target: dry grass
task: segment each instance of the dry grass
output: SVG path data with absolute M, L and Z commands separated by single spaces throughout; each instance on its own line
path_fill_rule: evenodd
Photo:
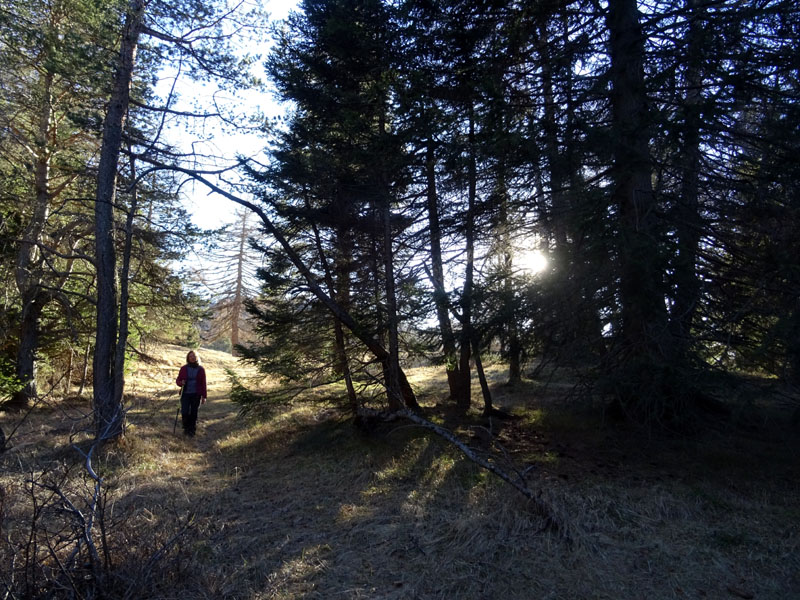
M 130 598 L 343 599 L 541 599 L 735 598 L 782 599 L 800 597 L 800 494 L 798 489 L 797 436 L 776 428 L 768 436 L 725 431 L 701 440 L 663 440 L 598 424 L 575 407 L 560 410 L 535 395 L 536 386 L 495 387 L 500 402 L 526 417 L 494 431 L 518 465 L 534 465 L 529 483 L 543 494 L 569 525 L 569 538 L 547 530 L 519 493 L 469 462 L 444 442 L 415 427 L 397 426 L 364 437 L 337 410 L 299 403 L 262 422 L 243 421 L 226 395 L 224 368 L 234 364 L 226 354 L 202 352 L 211 387 L 196 439 L 172 434 L 177 399 L 173 380 L 184 355 L 180 348 L 164 348 L 157 365 L 142 365 L 132 374 L 130 426 L 124 441 L 106 450 L 98 462 L 110 488 L 116 528 L 127 541 L 116 564 L 139 586 L 125 589 Z M 20 467 L 76 460 L 65 439 L 86 407 L 35 412 L 15 436 L 13 449 L 1 456 L 6 518 L 26 513 Z M 425 405 L 432 408 L 442 397 L 443 375 L 434 369 L 418 369 L 411 378 Z M 146 558 L 189 520 L 193 523 L 161 566 L 146 566 Z M 455 425 L 465 440 L 484 424 L 478 417 Z M 447 414 L 434 414 L 438 422 L 448 422 Z

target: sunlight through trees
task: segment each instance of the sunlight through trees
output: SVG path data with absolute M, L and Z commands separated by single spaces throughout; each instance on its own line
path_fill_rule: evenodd
M 587 387 L 633 418 L 650 423 L 679 419 L 717 405 L 701 382 L 716 369 L 756 371 L 796 385 L 800 371 L 796 267 L 798 82 L 793 63 L 798 34 L 798 10 L 789 0 L 774 0 L 750 7 L 682 1 L 543 4 L 340 0 L 305 0 L 278 23 L 248 6 L 229 7 L 210 2 L 95 5 L 66 0 L 52 4 L 6 3 L 2 10 L 0 197 L 4 294 L 1 313 L 3 376 L 24 386 L 13 393 L 19 407 L 40 395 L 39 383 L 69 390 L 77 371 L 93 377 L 97 406 L 120 405 L 125 361 L 164 320 L 175 321 L 174 335 L 185 339 L 200 306 L 183 280 L 164 271 L 199 235 L 175 203 L 182 191 L 207 185 L 217 202 L 248 206 L 258 227 L 238 232 L 238 256 L 257 248 L 259 259 L 218 261 L 216 276 L 217 330 L 228 329 L 234 346 L 245 305 L 254 317 L 246 358 L 285 377 L 344 382 L 349 407 L 368 402 L 357 388 L 381 382 L 384 393 L 368 401 L 393 408 L 417 404 L 403 366 L 420 360 L 444 366 L 452 403 L 464 412 L 472 406 L 470 379 L 488 356 L 508 361 L 510 383 L 546 368 L 578 368 Z M 178 102 L 183 75 L 219 90 L 261 90 L 264 80 L 289 109 L 283 117 L 238 114 L 212 97 L 212 104 Z M 258 128 L 265 152 L 216 157 L 211 136 Z M 178 150 L 163 133 L 182 122 L 187 130 Z M 170 85 L 152 77 L 169 63 Z M 483 385 L 484 412 L 493 411 L 490 389 Z M 44 357 L 53 365 L 46 375 L 36 369 Z M 252 265 L 264 261 L 256 283 Z

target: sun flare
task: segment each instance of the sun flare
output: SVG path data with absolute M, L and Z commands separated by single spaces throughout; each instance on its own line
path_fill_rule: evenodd
M 543 272 L 548 268 L 549 264 L 548 260 L 544 253 L 538 250 L 526 250 L 518 254 L 516 260 L 518 267 L 524 271 L 531 274 L 537 274 Z

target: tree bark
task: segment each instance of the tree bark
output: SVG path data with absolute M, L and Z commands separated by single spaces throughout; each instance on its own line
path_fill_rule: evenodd
M 86 386 L 88 382 L 89 368 L 89 361 L 91 353 L 91 342 L 87 341 L 86 347 L 83 356 L 83 367 L 81 371 L 81 378 L 78 391 L 77 392 L 77 396 L 80 397 L 82 396 Z
M 351 285 L 350 274 L 350 266 L 352 259 L 352 241 L 348 223 L 342 223 L 337 228 L 337 259 L 335 267 L 335 280 L 329 272 L 328 274 L 331 278 L 329 285 L 330 294 L 341 306 L 348 310 L 350 306 Z M 339 368 L 344 379 L 350 407 L 355 417 L 360 406 L 354 385 L 347 352 L 345 332 L 342 323 L 339 319 L 334 318 L 336 350 L 338 355 Z
M 479 341 L 476 337 L 473 341 L 473 351 L 475 364 L 484 403 L 483 415 L 487 416 L 491 416 L 493 412 L 493 400 L 483 366 L 480 351 L 480 345 Z
M 335 278 L 325 254 L 320 233 L 316 224 L 312 223 L 316 247 L 323 270 L 325 281 L 330 297 L 346 309 L 349 303 L 350 284 L 348 270 L 348 265 L 350 261 L 350 238 L 347 225 L 341 221 L 336 228 L 336 242 L 335 246 L 337 255 L 334 262 Z M 349 405 L 353 416 L 357 415 L 360 407 L 353 382 L 347 353 L 344 329 L 340 320 L 333 316 L 336 369 L 345 381 Z M 344 216 L 343 221 L 349 220 Z
M 17 378 L 25 385 L 22 389 L 14 394 L 5 406 L 10 409 L 19 409 L 27 407 L 37 395 L 36 376 L 36 354 L 39 344 L 39 325 L 43 309 L 44 303 L 37 293 L 33 290 L 22 297 L 23 308 L 21 318 L 20 335 L 17 356 Z
M 114 208 L 119 157 L 122 144 L 124 123 L 129 105 L 132 76 L 139 37 L 142 30 L 145 5 L 144 0 L 132 0 L 129 5 L 122 34 L 118 65 L 114 78 L 113 89 L 103 127 L 103 136 L 98 169 L 95 208 L 95 229 L 96 243 L 95 256 L 97 275 L 97 327 L 93 365 L 94 405 L 96 435 L 100 439 L 111 439 L 123 432 L 124 415 L 121 403 L 116 400 L 115 393 L 116 346 L 119 320 L 116 273 L 116 254 L 114 242 Z
M 230 338 L 232 355 L 237 356 L 236 346 L 240 343 L 239 336 L 239 322 L 242 310 L 244 290 L 243 280 L 244 275 L 245 248 L 247 241 L 247 213 L 242 213 L 242 225 L 240 233 L 235 291 L 231 309 L 231 334 Z
M 379 206 L 382 228 L 382 256 L 383 262 L 389 351 L 385 369 L 387 376 L 386 386 L 390 411 L 404 408 L 403 393 L 400 382 L 399 339 L 398 329 L 399 323 L 395 285 L 394 262 L 394 253 L 392 245 L 391 196 L 387 186 L 385 173 L 381 173 Z M 385 124 L 382 115 L 379 121 L 379 138 L 383 136 L 385 131 Z
M 512 385 L 521 382 L 522 376 L 522 346 L 519 336 L 519 329 L 517 324 L 519 316 L 515 308 L 516 304 L 516 292 L 514 284 L 514 251 L 511 240 L 511 225 L 509 215 L 509 201 L 505 178 L 505 168 L 502 163 L 498 168 L 498 180 L 495 193 L 498 205 L 498 234 L 501 258 L 503 263 L 502 271 L 503 283 L 502 299 L 508 361 L 508 383 Z
M 138 209 L 138 195 L 135 183 L 131 193 L 131 201 L 126 218 L 125 233 L 122 262 L 120 273 L 120 291 L 119 328 L 115 353 L 114 378 L 114 396 L 113 401 L 117 406 L 122 406 L 122 401 L 125 381 L 124 380 L 125 354 L 129 332 L 129 318 L 128 313 L 130 269 L 132 246 L 133 231 L 135 214 Z M 131 181 L 137 182 L 135 160 L 131 154 L 130 163 Z

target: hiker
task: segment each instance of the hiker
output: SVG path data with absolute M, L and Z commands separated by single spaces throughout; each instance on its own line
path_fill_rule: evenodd
M 184 435 L 195 436 L 199 405 L 205 403 L 207 395 L 205 370 L 200 364 L 199 356 L 193 351 L 189 351 L 186 358 L 187 364 L 181 367 L 176 382 L 182 388 L 181 399 L 181 413 Z

